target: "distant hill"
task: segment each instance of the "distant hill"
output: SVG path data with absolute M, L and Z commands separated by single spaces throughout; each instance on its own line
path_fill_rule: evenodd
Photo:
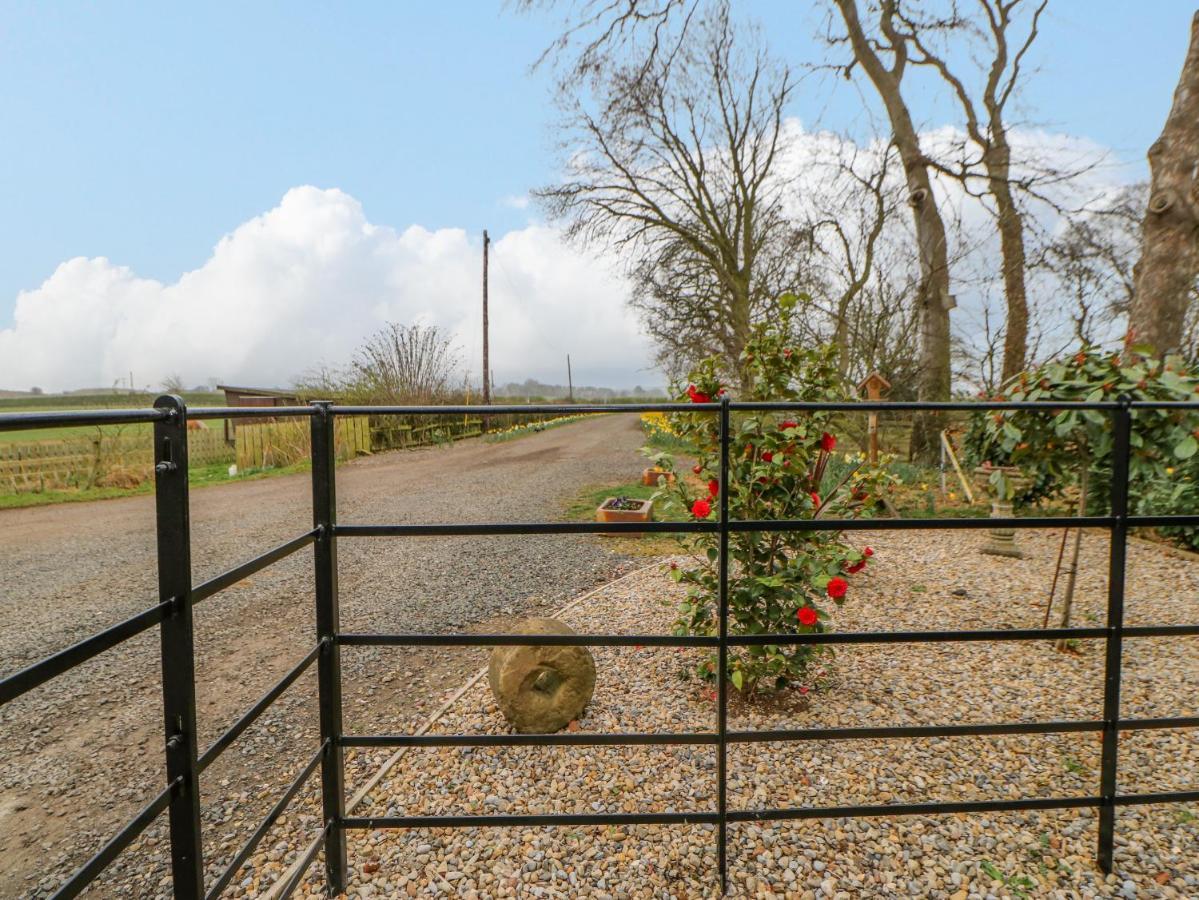
M 607 402 L 623 399 L 651 400 L 665 398 L 667 389 L 656 386 L 648 388 L 640 386 L 622 389 L 594 386 L 582 386 L 576 385 L 573 390 L 575 400 Z M 493 389 L 493 394 L 495 398 L 528 399 L 562 399 L 569 396 L 570 390 L 568 385 L 541 383 L 531 378 L 522 383 L 511 382 Z

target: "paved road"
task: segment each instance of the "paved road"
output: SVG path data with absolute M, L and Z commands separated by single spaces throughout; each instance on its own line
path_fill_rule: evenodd
M 157 632 L 153 630 L 0 709 L 0 896 L 42 896 L 86 858 L 163 784 Z M 342 522 L 513 521 L 561 517 L 565 504 L 585 486 L 631 480 L 640 468 L 641 432 L 633 416 L 599 417 L 504 443 L 473 442 L 361 459 L 338 470 L 339 515 Z M 343 629 L 360 631 L 445 631 L 515 612 L 550 608 L 613 574 L 623 561 L 594 537 L 343 539 L 339 547 Z M 152 496 L 0 512 L 0 674 L 8 673 L 156 603 Z M 200 747 L 205 747 L 301 658 L 313 642 L 311 552 L 306 550 L 202 603 L 196 611 Z M 315 745 L 314 672 L 310 671 L 203 776 L 207 851 L 210 873 L 237 848 Z M 310 528 L 310 480 L 300 475 L 201 489 L 192 494 L 193 577 L 198 582 Z M 484 658 L 481 650 L 345 650 L 347 731 L 400 731 L 427 712 Z M 166 854 L 160 822 L 132 856 L 121 857 L 98 892 L 105 896 L 154 896 L 164 893 Z

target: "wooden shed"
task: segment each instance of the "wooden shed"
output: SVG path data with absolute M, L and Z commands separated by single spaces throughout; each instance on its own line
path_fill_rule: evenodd
M 296 392 L 276 389 L 223 385 L 217 385 L 217 389 L 225 394 L 225 405 L 229 407 L 285 407 L 303 405 Z M 234 433 L 237 422 L 250 423 L 258 423 L 274 421 L 269 418 L 246 418 L 237 420 L 225 419 L 225 439 L 231 443 L 236 439 Z

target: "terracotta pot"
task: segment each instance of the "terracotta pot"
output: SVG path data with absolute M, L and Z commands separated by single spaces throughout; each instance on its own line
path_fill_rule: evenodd
M 649 467 L 643 470 L 642 477 L 642 485 L 647 486 L 654 487 L 658 486 L 659 478 L 665 476 L 668 483 L 673 483 L 676 479 L 675 475 L 657 467 Z
M 609 504 L 618 498 L 609 497 L 596 509 L 596 522 L 647 522 L 652 521 L 653 500 L 639 500 L 640 505 L 638 509 L 624 510 L 607 508 Z M 611 534 L 604 535 L 611 537 L 615 536 L 640 537 L 644 533 L 638 532 L 620 534 Z

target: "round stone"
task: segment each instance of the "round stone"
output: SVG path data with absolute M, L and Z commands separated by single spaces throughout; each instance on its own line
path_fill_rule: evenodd
M 594 658 L 587 648 L 578 646 L 495 646 L 489 661 L 488 677 L 490 688 L 502 713 L 517 731 L 523 733 L 550 733 L 558 731 L 580 716 L 593 694 L 595 683 Z M 576 632 L 558 619 L 538 617 L 518 620 L 510 631 L 515 634 L 542 635 L 570 635 Z

